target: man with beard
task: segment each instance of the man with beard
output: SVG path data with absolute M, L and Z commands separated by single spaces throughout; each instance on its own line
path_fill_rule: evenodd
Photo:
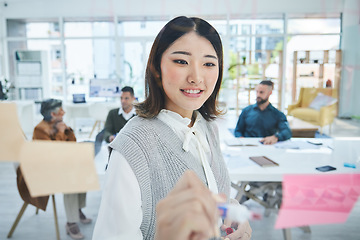
M 238 120 L 235 130 L 235 137 L 264 137 L 260 141 L 264 144 L 273 144 L 279 141 L 283 141 L 291 138 L 291 132 L 285 115 L 277 109 L 269 102 L 269 98 L 272 93 L 273 87 L 273 82 L 268 80 L 263 80 L 256 88 L 256 104 L 249 106 L 242 110 L 242 112 Z
M 279 141 L 283 141 L 289 139 L 292 135 L 285 115 L 277 109 L 269 102 L 269 98 L 272 93 L 274 82 L 267 80 L 263 80 L 256 88 L 256 104 L 247 107 L 243 109 L 236 126 L 235 131 L 235 137 L 262 137 L 261 142 L 268 145 L 274 144 Z M 280 182 L 249 182 L 247 185 L 248 190 L 246 191 L 253 193 L 254 197 L 261 201 L 265 202 L 269 209 L 279 207 L 281 203 L 282 193 L 282 187 Z M 248 195 L 244 195 L 239 202 L 242 203 L 249 199 Z

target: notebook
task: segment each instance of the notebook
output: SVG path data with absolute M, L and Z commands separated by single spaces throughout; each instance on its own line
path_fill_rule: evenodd
M 263 167 L 279 166 L 279 164 L 277 163 L 265 156 L 252 156 L 254 157 L 249 157 L 250 159 L 259 165 Z

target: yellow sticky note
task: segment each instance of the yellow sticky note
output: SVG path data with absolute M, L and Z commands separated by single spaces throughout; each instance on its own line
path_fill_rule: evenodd
M 0 102 L 0 161 L 6 161 L 19 162 L 19 153 L 22 146 L 26 141 L 18 119 L 16 108 L 16 104 L 14 103 Z
M 30 193 L 32 197 L 43 196 L 58 193 L 80 193 L 100 189 L 98 178 L 94 162 L 94 147 L 92 143 L 83 143 L 56 141 L 32 141 L 24 144 L 20 152 L 20 166 L 27 184 Z

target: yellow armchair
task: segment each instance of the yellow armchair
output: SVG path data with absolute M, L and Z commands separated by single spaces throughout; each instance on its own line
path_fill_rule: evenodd
M 300 91 L 299 97 L 296 103 L 288 106 L 288 115 L 293 116 L 300 119 L 308 122 L 315 125 L 320 126 L 320 131 L 322 134 L 322 127 L 328 125 L 331 127 L 331 123 L 332 123 L 337 114 L 337 102 L 330 105 L 321 107 L 319 111 L 315 109 L 309 108 L 309 106 L 319 93 L 330 96 L 337 99 L 338 95 L 337 89 L 327 88 L 301 88 Z

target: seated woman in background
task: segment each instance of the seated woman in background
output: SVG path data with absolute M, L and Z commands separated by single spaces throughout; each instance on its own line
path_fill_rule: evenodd
M 94 231 L 93 239 L 99 240 L 114 239 L 154 239 L 155 233 L 162 230 L 156 229 L 156 206 L 159 201 L 167 196 L 187 169 L 194 171 L 203 184 L 214 194 L 225 193 L 228 199 L 230 188 L 230 181 L 220 148 L 217 126 L 213 121 L 220 113 L 217 107 L 217 98 L 222 79 L 223 63 L 223 54 L 221 41 L 218 33 L 209 23 L 199 18 L 189 18 L 181 16 L 174 19 L 167 23 L 157 36 L 152 47 L 148 61 L 145 78 L 146 90 L 146 97 L 145 101 L 137 105 L 137 116 L 131 119 L 110 145 L 111 149 L 109 165 L 100 208 Z M 251 229 L 246 221 L 229 237 L 233 239 L 250 239 Z M 210 228 L 208 233 L 213 233 L 214 228 Z
M 66 141 L 76 141 L 75 135 L 72 129 L 66 125 L 63 121 L 63 117 L 65 113 L 62 107 L 62 101 L 55 99 L 49 99 L 42 102 L 40 111 L 44 118 L 35 128 L 33 134 L 33 140 L 43 140 Z M 81 239 L 85 237 L 81 233 L 77 223 L 80 222 L 86 224 L 91 222 L 91 219 L 86 218 L 86 217 L 80 209 L 85 207 L 86 199 L 86 193 L 77 193 L 73 194 L 64 194 L 64 203 L 67 220 L 66 228 L 66 232 L 74 239 Z

